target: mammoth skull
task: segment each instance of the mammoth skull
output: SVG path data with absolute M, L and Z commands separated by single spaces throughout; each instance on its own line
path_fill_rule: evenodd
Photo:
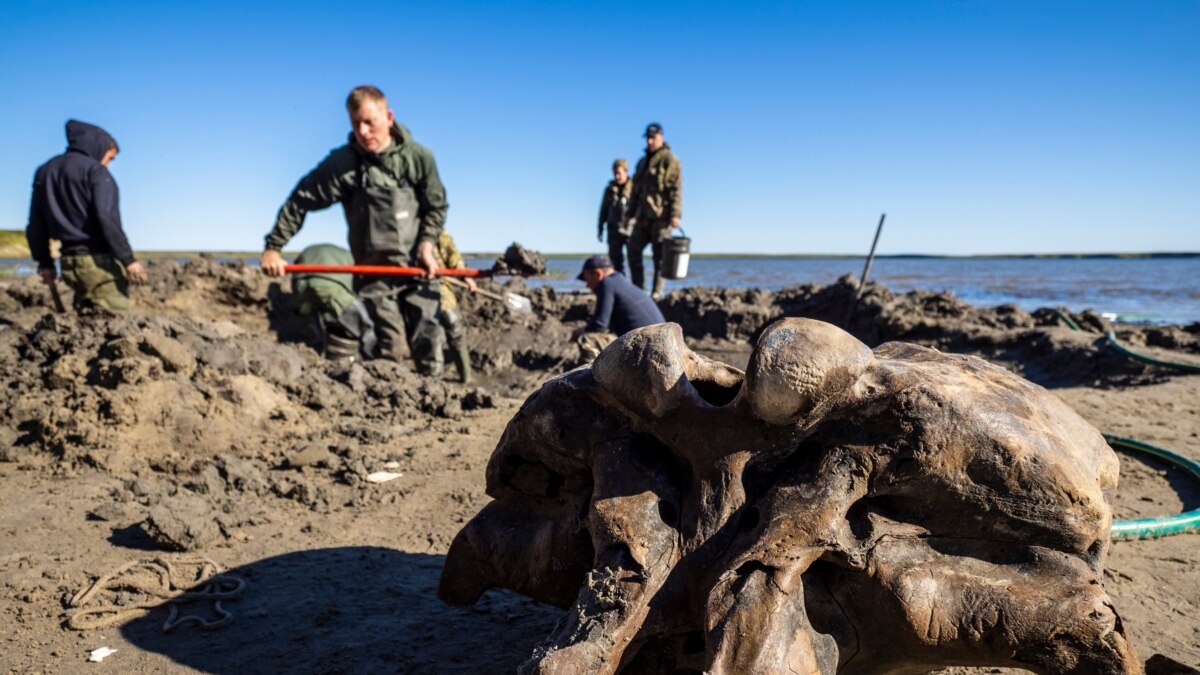
M 487 491 L 494 499 L 459 532 L 446 558 L 439 593 L 450 604 L 472 604 L 487 588 L 507 588 L 568 610 L 522 668 L 530 673 L 704 672 L 715 673 L 919 673 L 947 665 L 1006 665 L 1044 673 L 1140 673 L 1134 650 L 1101 583 L 1118 461 L 1099 433 L 1049 392 L 984 361 L 897 342 L 870 349 L 831 324 L 790 318 L 769 326 L 757 343 L 746 373 L 689 351 L 676 324 L 660 324 L 628 333 L 591 364 L 549 381 L 530 397 L 509 423 L 487 468 Z

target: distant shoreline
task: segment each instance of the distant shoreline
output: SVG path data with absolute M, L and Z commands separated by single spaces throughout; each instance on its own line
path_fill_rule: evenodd
M 1195 259 L 1200 258 L 1200 252 L 1147 252 L 1143 253 L 1076 253 L 1054 254 L 994 254 L 960 255 L 899 254 L 876 255 L 876 259 Z M 816 259 L 862 259 L 867 256 L 860 254 L 776 254 L 754 253 L 691 253 L 691 259 L 770 259 L 793 260 Z M 206 252 L 184 251 L 146 251 L 137 253 L 140 257 L 151 258 L 194 257 L 202 254 L 220 258 L 258 259 L 260 252 Z M 591 256 L 595 252 L 549 253 L 541 252 L 548 259 L 581 259 Z M 465 258 L 496 258 L 501 256 L 501 252 L 463 252 Z M 285 257 L 295 257 L 299 251 L 284 251 Z
M 952 255 L 912 253 L 876 255 L 876 259 L 958 259 L 971 260 L 994 259 L 1175 259 L 1200 259 L 1200 251 L 1194 252 L 1114 252 L 1100 253 L 992 254 Z M 691 253 L 691 259 L 769 259 L 792 260 L 821 259 L 864 259 L 864 254 L 820 253 Z M 134 249 L 138 257 L 147 259 L 186 258 L 207 255 L 218 258 L 258 259 L 261 251 L 141 251 Z M 23 230 L 0 230 L 0 259 L 15 259 L 30 258 Z M 548 259 L 582 259 L 596 253 L 592 252 L 540 252 Z M 462 254 L 469 258 L 500 258 L 501 252 L 471 252 Z M 294 258 L 299 251 L 285 251 L 284 256 Z
M 876 260 L 897 259 L 959 260 L 1068 260 L 1155 259 L 1200 259 L 1200 252 L 1149 252 L 1145 253 L 1075 253 L 1053 254 L 987 254 L 965 255 L 903 254 L 884 254 L 875 256 Z M 860 254 L 776 254 L 754 253 L 691 253 L 691 260 L 771 259 L 782 260 L 817 260 L 862 259 L 867 256 Z M 192 258 L 204 255 L 216 258 L 231 259 L 257 260 L 261 252 L 231 251 L 136 251 L 137 257 L 144 259 Z M 31 259 L 26 247 L 6 246 L 0 248 L 0 260 L 12 260 Z M 583 259 L 595 253 L 542 253 L 548 259 Z M 464 252 L 463 257 L 471 259 L 499 258 L 502 254 L 498 252 Z M 283 251 L 285 258 L 295 258 L 300 251 Z

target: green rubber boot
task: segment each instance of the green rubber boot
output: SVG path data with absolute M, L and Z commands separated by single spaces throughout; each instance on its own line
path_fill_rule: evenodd
M 457 369 L 463 384 L 469 384 L 472 378 L 470 355 L 469 349 L 464 346 L 460 346 L 457 350 L 452 351 L 451 356 Z

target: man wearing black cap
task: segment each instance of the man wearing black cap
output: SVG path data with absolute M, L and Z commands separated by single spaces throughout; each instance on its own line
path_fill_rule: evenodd
M 637 328 L 664 322 L 664 317 L 655 303 L 623 275 L 615 271 L 610 259 L 603 255 L 595 255 L 586 260 L 577 278 L 585 282 L 597 297 L 592 318 L 583 326 L 576 328 L 572 334 L 572 339 L 579 346 L 581 363 L 588 363 L 595 359 L 604 348 L 622 335 Z
M 652 298 L 661 299 L 664 283 L 660 270 L 665 240 L 669 238 L 673 229 L 680 226 L 682 210 L 682 180 L 681 163 L 664 141 L 662 125 L 652 122 L 645 130 L 646 154 L 639 160 L 633 180 L 633 187 L 630 202 L 629 226 L 632 230 L 629 243 L 629 264 L 633 284 L 644 289 L 643 250 L 647 243 L 651 245 L 654 268 Z

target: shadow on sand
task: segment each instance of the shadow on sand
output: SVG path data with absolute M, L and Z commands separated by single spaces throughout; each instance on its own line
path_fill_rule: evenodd
M 513 672 L 540 639 L 549 633 L 560 611 L 505 591 L 489 591 L 474 607 L 463 609 L 446 606 L 435 595 L 444 557 L 371 547 L 348 547 L 290 553 L 258 561 L 226 571 L 247 581 L 243 597 L 223 606 L 234 615 L 231 625 L 207 633 L 193 625 L 180 626 L 166 635 L 161 629 L 169 611 L 164 606 L 121 627 L 121 634 L 137 647 L 167 656 L 178 663 L 207 673 L 452 673 Z M 208 602 L 182 606 L 180 612 L 214 616 Z

